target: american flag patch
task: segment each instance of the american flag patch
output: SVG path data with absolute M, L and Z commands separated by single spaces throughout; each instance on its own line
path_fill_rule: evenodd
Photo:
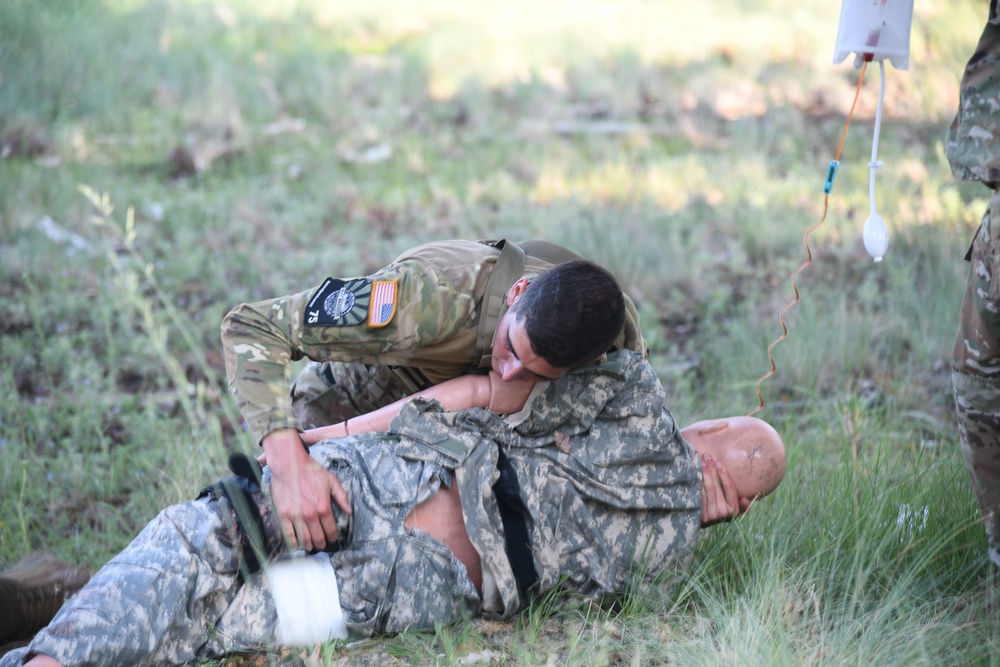
M 396 308 L 398 280 L 391 281 L 373 281 L 371 298 L 369 306 L 368 319 L 368 326 L 372 328 L 378 328 L 386 326 L 393 318 Z

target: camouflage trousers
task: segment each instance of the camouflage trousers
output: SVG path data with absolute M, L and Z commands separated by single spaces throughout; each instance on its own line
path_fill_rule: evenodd
M 22 658 L 42 652 L 67 665 L 181 665 L 199 658 L 217 658 L 229 652 L 254 651 L 274 645 L 281 629 L 265 568 L 240 581 L 241 543 L 233 512 L 225 498 L 189 501 L 168 507 L 64 605 L 52 622 L 31 643 L 0 658 L 0 667 L 20 666 Z M 365 435 L 314 445 L 312 457 L 337 474 L 351 499 L 352 515 L 336 512 L 339 532 L 338 550 L 328 555 L 337 579 L 341 605 L 351 638 L 428 628 L 472 617 L 480 612 L 480 598 L 463 565 L 441 541 L 403 524 L 413 506 L 437 491 L 442 483 L 450 483 L 451 473 L 431 462 L 409 461 L 395 455 L 391 436 Z M 258 503 L 268 503 L 269 473 L 267 469 Z
M 303 430 L 337 423 L 370 412 L 423 389 L 431 384 L 416 371 L 402 368 L 394 369 L 383 366 L 358 363 L 324 362 L 310 362 L 300 371 L 291 388 L 292 405 Z
M 972 247 L 970 271 L 954 348 L 952 377 L 962 450 L 984 521 L 990 555 L 1000 565 L 1000 228 L 995 235 L 992 229 L 992 218 L 1000 219 L 1000 193 L 994 192 Z

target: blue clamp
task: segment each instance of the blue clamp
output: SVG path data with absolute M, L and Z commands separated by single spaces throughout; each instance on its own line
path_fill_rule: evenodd
M 831 160 L 830 164 L 829 164 L 824 187 L 824 193 L 829 194 L 832 189 L 834 180 L 839 167 L 840 162 L 836 160 Z

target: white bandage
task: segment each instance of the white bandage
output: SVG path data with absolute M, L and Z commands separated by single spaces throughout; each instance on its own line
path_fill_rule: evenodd
M 275 602 L 278 618 L 277 638 L 280 644 L 287 646 L 310 646 L 334 639 L 346 639 L 348 635 L 339 598 L 339 588 L 333 567 L 327 554 L 319 553 L 311 556 L 299 555 L 272 563 L 267 569 L 267 574 Z

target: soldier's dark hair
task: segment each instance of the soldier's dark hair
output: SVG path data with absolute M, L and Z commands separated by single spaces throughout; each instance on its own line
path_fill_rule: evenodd
M 623 328 L 625 319 L 625 306 L 623 294 L 614 276 L 601 266 L 586 260 L 574 260 L 547 269 L 532 280 L 512 307 L 511 312 L 523 325 L 534 353 L 556 368 L 572 368 L 590 363 L 609 350 Z

